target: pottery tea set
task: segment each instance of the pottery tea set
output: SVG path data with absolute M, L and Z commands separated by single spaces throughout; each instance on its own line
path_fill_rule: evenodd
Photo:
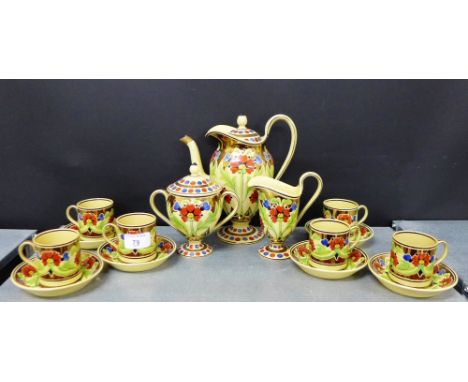
M 323 217 L 309 221 L 304 225 L 309 238 L 290 247 L 285 245 L 286 240 L 321 193 L 323 185 L 321 177 L 315 172 L 304 172 L 295 187 L 280 181 L 293 156 L 297 140 L 295 123 L 286 115 L 279 114 L 268 119 L 263 136 L 248 128 L 246 116 L 238 116 L 237 127 L 218 125 L 207 131 L 206 136 L 217 138 L 219 145 L 210 158 L 209 175 L 205 173 L 196 141 L 187 136 L 180 140 L 188 146 L 191 158 L 190 174 L 177 180 L 166 188 L 154 191 L 149 198 L 150 206 L 160 219 L 186 237 L 187 241 L 178 247 L 172 239 L 157 233 L 156 216 L 149 213 L 130 213 L 114 218 L 114 201 L 106 198 L 86 199 L 68 207 L 65 212 L 70 224 L 35 235 L 32 240 L 23 242 L 17 249 L 23 262 L 12 271 L 11 278 L 14 285 L 35 295 L 46 297 L 61 296 L 78 291 L 90 283 L 102 270 L 105 263 L 121 271 L 140 272 L 158 267 L 177 251 L 182 256 L 190 258 L 203 258 L 213 253 L 213 248 L 203 240 L 214 231 L 222 242 L 235 245 L 255 244 L 267 236 L 270 242 L 258 249 L 258 254 L 267 260 L 291 260 L 307 274 L 324 279 L 344 279 L 367 267 L 383 285 L 394 292 L 413 297 L 431 297 L 454 287 L 458 281 L 456 273 L 443 262 L 448 252 L 447 243 L 424 233 L 409 231 L 394 232 L 391 251 L 370 257 L 357 245 L 370 240 L 375 232 L 363 223 L 368 215 L 368 207 L 347 199 L 328 199 L 323 202 Z M 283 164 L 274 177 L 274 161 L 265 144 L 271 129 L 279 120 L 285 122 L 290 130 L 291 139 L 288 152 Z M 314 178 L 316 185 L 315 192 L 301 208 L 304 180 Z M 158 209 L 155 200 L 158 195 L 165 197 L 166 213 Z M 261 228 L 249 224 L 258 211 Z M 439 245 L 443 246 L 442 255 L 436 255 Z M 223 210 L 226 216 L 222 219 Z

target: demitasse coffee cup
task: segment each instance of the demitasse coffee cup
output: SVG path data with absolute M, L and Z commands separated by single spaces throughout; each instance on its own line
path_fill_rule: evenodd
M 444 260 L 448 253 L 448 246 L 447 242 L 439 240 L 429 234 L 413 231 L 398 231 L 393 234 L 392 249 L 390 253 L 389 268 L 388 276 L 394 281 L 406 286 L 421 288 L 427 287 L 431 285 L 435 266 Z M 437 258 L 436 254 L 439 244 L 442 244 L 444 248 L 441 256 Z
M 82 275 L 80 260 L 80 236 L 78 232 L 70 229 L 60 228 L 42 232 L 34 236 L 31 241 L 27 240 L 20 244 L 18 251 L 19 255 L 24 262 L 33 267 L 35 272 L 39 275 L 39 284 L 46 287 L 57 287 L 71 284 L 79 280 Z M 25 252 L 25 246 L 31 246 L 34 252 L 33 257 L 28 257 Z
M 83 237 L 95 238 L 96 237 L 102 236 L 103 227 L 108 223 L 112 223 L 114 215 L 113 200 L 106 198 L 92 198 L 80 201 L 73 205 L 68 206 L 66 210 L 66 216 L 70 222 L 76 226 Z M 77 216 L 76 220 L 72 217 L 70 213 L 72 209 L 76 210 Z
M 116 247 L 116 239 L 108 234 L 111 228 L 116 232 L 117 245 L 116 249 L 119 255 L 119 259 L 123 262 L 130 263 L 141 263 L 153 260 L 157 254 L 156 216 L 148 213 L 131 213 L 122 215 L 115 219 L 115 223 L 109 223 L 104 226 L 103 231 L 103 237 L 111 246 Z
M 340 270 L 346 268 L 348 264 L 348 260 L 354 248 L 359 241 L 361 236 L 359 226 L 355 225 L 352 226 L 343 221 L 319 218 L 310 221 L 306 223 L 305 227 L 309 235 L 309 243 L 311 247 L 310 260 L 310 265 L 323 269 L 336 270 Z M 354 238 L 352 241 L 350 237 Z
M 351 225 L 357 224 L 358 225 L 364 222 L 368 215 L 368 210 L 365 205 L 361 205 L 354 201 L 345 199 L 334 198 L 324 200 L 323 205 L 323 214 L 324 218 L 331 219 L 335 219 L 343 221 Z M 359 210 L 363 210 L 363 216 L 358 221 L 358 216 Z

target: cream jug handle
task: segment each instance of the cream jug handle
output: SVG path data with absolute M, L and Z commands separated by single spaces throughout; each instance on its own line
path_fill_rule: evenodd
M 221 221 L 217 224 L 216 225 L 211 232 L 216 230 L 224 224 L 228 222 L 237 212 L 240 205 L 239 198 L 234 192 L 228 191 L 224 191 L 221 196 L 224 202 L 225 197 L 229 195 L 234 199 L 236 203 L 235 208 L 233 208 L 231 212 Z
M 302 188 L 305 179 L 311 177 L 315 178 L 317 182 L 317 188 L 315 192 L 311 197 L 305 206 L 303 207 L 301 212 L 299 213 L 297 222 L 300 223 L 299 222 L 307 211 L 312 205 L 316 199 L 317 199 L 321 192 L 323 187 L 323 183 L 322 179 L 318 173 L 314 172 L 306 172 L 300 177 L 299 182 L 300 187 Z
M 155 197 L 159 194 L 160 194 L 164 195 L 166 204 L 167 206 L 167 200 L 169 196 L 169 195 L 165 190 L 159 189 L 153 192 L 150 196 L 149 200 L 150 204 L 151 207 L 158 217 L 159 217 L 167 224 L 175 229 L 176 229 L 171 222 L 168 217 L 167 217 L 160 211 L 156 205 L 155 201 Z
M 271 117 L 267 122 L 265 128 L 265 133 L 262 139 L 263 142 L 268 138 L 270 131 L 274 124 L 278 121 L 284 121 L 288 126 L 290 130 L 291 136 L 290 145 L 289 150 L 285 159 L 281 167 L 277 173 L 274 179 L 280 179 L 289 165 L 292 158 L 293 157 L 297 142 L 297 130 L 295 125 L 292 119 L 286 115 L 282 114 L 278 114 Z

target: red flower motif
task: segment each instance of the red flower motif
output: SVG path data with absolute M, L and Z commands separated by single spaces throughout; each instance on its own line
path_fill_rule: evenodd
M 351 215 L 347 214 L 340 214 L 337 216 L 337 220 L 343 221 L 349 224 L 352 224 L 353 221 Z
M 390 256 L 392 260 L 394 265 L 397 266 L 399 263 L 398 258 L 395 252 L 391 251 L 390 254 Z
M 94 259 L 95 258 L 91 256 L 84 260 L 82 264 L 86 269 L 91 269 L 95 263 L 97 261 Z
M 258 192 L 256 189 L 249 197 L 251 203 L 253 204 L 257 202 L 258 198 Z
M 95 214 L 91 213 L 85 213 L 84 215 L 83 213 L 82 220 L 85 225 L 89 219 L 90 220 L 91 220 L 93 225 L 96 225 L 97 223 L 97 218 Z
M 21 271 L 25 277 L 30 277 L 37 271 L 35 267 L 29 264 L 22 267 Z
M 301 244 L 297 249 L 299 256 L 303 257 L 309 253 L 309 249 L 307 248 L 307 244 Z
M 163 246 L 162 248 L 163 252 L 168 252 L 172 250 L 172 244 L 168 242 L 166 242 Z
M 189 218 L 190 220 L 194 220 L 197 222 L 199 221 L 202 215 L 201 213 L 201 209 L 192 204 L 190 204 L 185 207 L 184 207 L 180 210 L 180 214 L 183 221 L 186 222 Z
M 356 250 L 355 250 L 351 253 L 350 257 L 353 262 L 355 262 L 359 260 L 362 256 L 360 252 Z
M 345 240 L 341 237 L 335 237 L 335 238 L 329 241 L 329 246 L 331 250 L 335 250 L 336 245 L 337 246 L 341 249 L 344 248 L 345 244 Z
M 231 201 L 232 200 L 232 196 L 230 195 L 226 195 L 224 199 L 229 205 Z
M 412 260 L 411 261 L 414 266 L 419 266 L 419 264 L 424 264 L 424 266 L 428 266 L 430 262 L 430 256 L 427 252 L 421 251 L 418 252 L 418 253 L 412 256 Z
M 446 286 L 453 282 L 453 278 L 450 274 L 450 276 L 445 278 L 440 281 L 440 286 Z
M 383 271 L 384 269 L 384 268 L 380 263 L 378 260 L 374 260 L 373 265 L 373 267 L 379 271 Z
M 315 245 L 313 240 L 311 239 L 309 239 L 309 244 L 311 251 L 314 251 L 315 249 Z
M 360 227 L 360 230 L 361 236 L 365 236 L 367 234 L 367 230 L 366 227 Z
M 49 259 L 52 259 L 55 266 L 61 265 L 60 264 L 61 260 L 61 256 L 59 252 L 52 250 L 49 250 L 41 252 L 41 260 L 44 265 L 47 265 Z
M 81 252 L 78 252 L 75 256 L 75 264 L 78 265 L 80 264 L 81 258 Z M 115 247 L 114 250 L 116 249 Z
M 283 220 L 283 222 L 287 222 L 290 216 L 290 212 L 289 209 L 282 206 L 278 206 L 275 208 L 271 208 L 270 211 L 270 217 L 273 222 L 276 223 L 278 219 Z
M 246 155 L 242 155 L 240 156 L 239 157 L 239 161 L 231 162 L 230 166 L 231 170 L 231 172 L 235 174 L 239 171 L 243 172 L 244 171 L 248 173 L 248 174 L 252 173 L 255 169 L 255 162 Z

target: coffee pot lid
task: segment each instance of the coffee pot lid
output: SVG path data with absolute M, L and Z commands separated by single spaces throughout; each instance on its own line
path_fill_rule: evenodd
M 263 143 L 263 138 L 254 130 L 247 128 L 247 117 L 244 115 L 238 115 L 237 121 L 238 127 L 235 127 L 227 125 L 219 125 L 215 126 L 209 130 L 206 134 L 207 136 L 210 135 L 214 136 L 219 135 L 223 135 L 232 139 L 240 143 L 248 145 L 259 145 Z

